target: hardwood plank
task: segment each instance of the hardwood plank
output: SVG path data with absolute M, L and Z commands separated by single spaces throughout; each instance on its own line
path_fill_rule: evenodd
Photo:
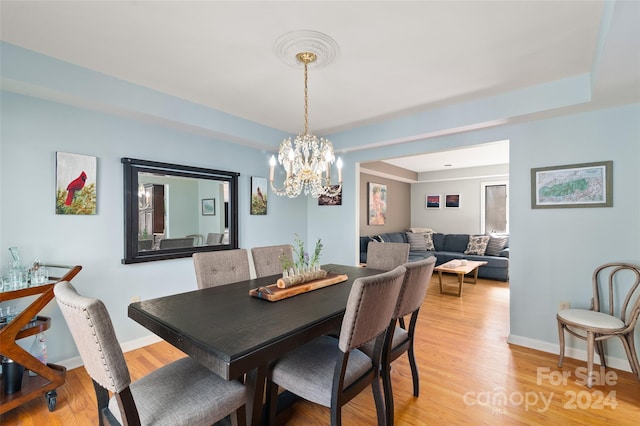
M 410 367 L 405 355 L 392 364 L 396 425 L 501 425 L 594 424 L 636 425 L 640 416 L 640 381 L 629 372 L 607 369 L 616 375 L 615 384 L 597 384 L 590 390 L 576 381 L 575 373 L 586 366 L 585 362 L 567 358 L 562 369 L 557 368 L 558 356 L 505 343 L 509 330 L 509 283 L 480 279 L 476 285 L 466 283 L 462 298 L 440 294 L 436 275 L 431 283 L 418 320 L 415 347 L 420 376 L 420 398 L 413 398 Z M 1 425 L 80 425 L 97 424 L 96 404 L 92 384 L 84 368 L 68 371 L 66 383 L 58 389 L 58 403 L 55 411 L 49 414 L 44 396 L 0 416 Z M 185 355 L 164 341 L 125 354 L 131 375 L 134 380 L 163 365 Z M 278 416 L 279 424 L 292 426 L 329 425 L 329 409 L 301 400 Z M 375 409 L 371 392 L 364 392 L 343 408 L 343 425 L 376 424 Z M 556 383 L 551 378 L 558 378 L 563 371 L 572 375 L 563 383 Z M 596 405 L 597 400 L 614 403 L 615 407 L 604 404 Z M 506 401 L 500 400 L 499 395 L 505 395 Z

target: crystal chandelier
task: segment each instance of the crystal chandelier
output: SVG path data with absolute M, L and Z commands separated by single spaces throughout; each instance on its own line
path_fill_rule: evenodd
M 316 54 L 311 52 L 301 52 L 296 55 L 297 60 L 304 64 L 304 133 L 298 134 L 292 143 L 291 137 L 283 140 L 280 145 L 278 155 L 278 162 L 285 168 L 286 176 L 283 187 L 277 190 L 274 185 L 274 174 L 276 162 L 275 155 L 270 158 L 270 185 L 273 192 L 278 195 L 294 198 L 304 191 L 305 195 L 312 195 L 315 199 L 322 195 L 333 196 L 340 194 L 342 182 L 342 161 L 339 157 L 336 161 L 331 141 L 324 138 L 319 138 L 308 131 L 308 91 L 307 84 L 308 64 L 314 62 L 317 58 Z M 331 186 L 331 166 L 335 161 L 338 172 L 338 186 Z

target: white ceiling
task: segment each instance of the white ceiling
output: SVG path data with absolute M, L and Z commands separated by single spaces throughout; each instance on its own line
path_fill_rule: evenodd
M 339 46 L 338 57 L 327 66 L 309 69 L 309 122 L 311 131 L 320 135 L 349 129 L 399 115 L 473 100 L 594 71 L 594 64 L 598 66 L 597 100 L 603 103 L 626 103 L 640 101 L 640 61 L 638 57 L 638 29 L 627 23 L 606 41 L 631 51 L 600 65 L 598 41 L 606 8 L 603 1 L 509 1 L 297 1 L 293 2 L 255 1 L 2 1 L 0 36 L 4 41 L 146 87 L 288 132 L 297 134 L 303 128 L 303 71 L 284 64 L 273 52 L 275 41 L 284 33 L 295 30 L 316 30 L 331 36 Z M 630 21 L 640 26 L 640 20 L 633 16 Z
M 509 141 L 500 141 L 498 142 L 488 143 L 454 150 L 450 150 L 421 155 L 410 156 L 384 160 L 384 162 L 396 166 L 419 173 L 422 172 L 475 167 L 505 164 L 509 164 Z

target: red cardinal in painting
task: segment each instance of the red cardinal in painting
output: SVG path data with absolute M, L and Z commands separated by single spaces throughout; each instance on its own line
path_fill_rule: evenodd
M 66 189 L 67 189 L 68 193 L 66 198 L 65 205 L 71 205 L 74 198 L 75 192 L 80 190 L 84 187 L 87 177 L 86 173 L 83 170 L 79 177 L 70 182 Z

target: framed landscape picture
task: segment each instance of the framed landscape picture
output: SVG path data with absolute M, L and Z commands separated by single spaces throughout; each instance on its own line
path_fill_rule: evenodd
M 531 168 L 531 205 L 533 209 L 548 208 L 612 207 L 613 203 L 613 161 L 585 163 L 571 165 Z
M 439 209 L 441 206 L 441 196 L 439 195 L 426 195 L 426 205 L 425 205 L 427 209 Z

